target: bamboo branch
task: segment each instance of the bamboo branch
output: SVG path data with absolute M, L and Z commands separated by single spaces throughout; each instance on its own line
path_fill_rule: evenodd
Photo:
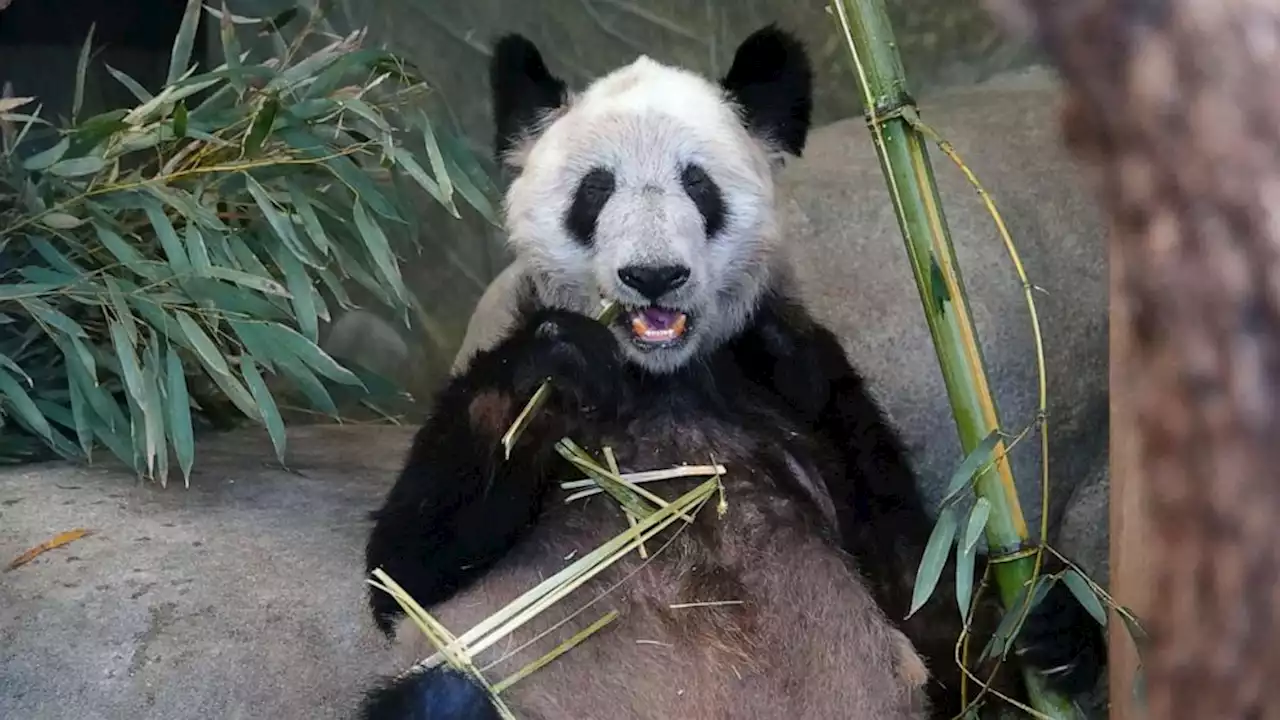
M 883 0 L 834 0 L 831 8 L 842 36 L 846 39 L 854 63 L 877 153 L 887 182 L 953 410 L 963 452 L 968 456 L 1000 427 L 999 414 L 989 388 L 982 355 L 928 155 L 925 137 L 903 116 L 916 111 Z M 992 450 L 993 464 L 976 478 L 975 492 L 990 503 L 991 510 L 984 532 L 993 558 L 1023 552 L 1029 544 L 1029 532 L 1020 505 L 1011 468 L 1000 439 Z M 1020 592 L 1039 575 L 1041 551 L 1020 558 L 991 564 L 1005 612 L 1027 612 L 1030 607 L 1018 607 Z M 1023 675 L 1033 707 L 1051 719 L 1079 717 L 1069 700 L 1049 692 L 1037 674 L 1024 671 Z M 1035 593 L 1025 593 L 1025 606 Z

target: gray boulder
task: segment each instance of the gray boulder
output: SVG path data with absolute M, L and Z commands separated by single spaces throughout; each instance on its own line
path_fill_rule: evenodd
M 1100 582 L 1106 582 L 1106 480 L 1108 431 L 1107 328 L 1108 309 L 1105 234 L 1095 202 L 1083 178 L 1061 148 L 1056 84 L 1046 71 L 1032 70 L 971 87 L 938 93 L 922 101 L 922 117 L 951 142 L 992 195 L 1011 232 L 1031 282 L 1044 290 L 1035 294 L 1046 353 L 1050 450 L 1050 527 Z M 815 130 L 803 157 L 783 172 L 779 189 L 793 266 L 810 309 L 842 337 L 845 347 L 904 434 L 931 500 L 939 500 L 951 473 L 962 459 L 955 425 L 886 185 L 863 119 L 852 117 Z M 1013 433 L 1035 420 L 1038 400 L 1033 334 L 1022 288 L 987 210 L 959 170 L 934 148 L 931 156 L 1003 425 Z M 457 372 L 477 349 L 492 345 L 509 324 L 520 265 L 511 264 L 494 280 L 476 307 L 454 367 Z M 1034 534 L 1041 516 L 1040 455 L 1039 440 L 1031 435 L 1012 452 L 1024 514 Z M 1079 512 L 1066 513 L 1077 493 L 1093 499 Z M 1055 532 L 1067 515 L 1072 525 Z

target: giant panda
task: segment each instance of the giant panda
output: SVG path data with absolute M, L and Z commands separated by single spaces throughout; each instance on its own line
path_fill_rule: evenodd
M 498 155 L 513 175 L 503 204 L 510 246 L 528 271 L 516 320 L 501 341 L 480 353 L 440 391 L 396 482 L 376 513 L 366 552 L 367 570 L 382 568 L 455 633 L 464 630 L 627 527 L 616 503 L 600 497 L 568 505 L 558 481 L 580 477 L 552 448 L 564 436 L 587 448 L 610 447 L 623 473 L 715 460 L 724 465 L 725 514 L 705 511 L 650 559 L 633 553 L 593 581 L 586 592 L 620 615 L 606 628 L 501 694 L 518 718 L 879 719 L 950 717 L 957 709 L 959 675 L 951 656 L 962 622 L 944 581 L 927 607 L 905 621 L 912 581 L 932 525 L 900 441 L 831 333 L 794 300 L 775 211 L 773 173 L 785 157 L 801 155 L 810 125 L 813 74 L 804 46 L 772 24 L 745 38 L 719 82 L 642 57 L 575 92 L 549 71 L 537 47 L 517 34 L 496 41 L 489 69 Z M 1019 654 L 1059 689 L 1078 690 L 1099 677 L 1102 633 L 1064 589 L 1055 586 L 1026 622 Z M 368 720 L 498 718 L 484 690 L 469 677 L 439 665 L 383 679 L 365 693 L 359 713 Z M 390 595 L 372 588 L 369 603 L 378 628 L 409 647 L 406 663 L 433 653 Z M 540 383 L 551 380 L 550 399 L 505 459 L 499 440 Z M 519 648 L 565 620 L 579 606 L 563 600 L 515 635 L 502 649 Z M 601 299 L 621 304 L 616 322 L 597 322 Z M 673 499 L 700 480 L 662 482 L 662 495 Z M 977 631 L 993 629 L 991 607 L 976 616 Z M 590 620 L 567 624 L 552 645 Z M 515 667 L 547 650 L 524 649 Z

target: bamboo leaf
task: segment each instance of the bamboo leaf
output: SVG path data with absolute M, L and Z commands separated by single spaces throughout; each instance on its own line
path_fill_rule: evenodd
M 1104 629 L 1107 625 L 1107 615 L 1097 595 L 1079 572 L 1074 569 L 1068 569 L 1062 576 L 1062 580 L 1077 600 L 1094 618 Z
M 179 101 L 174 110 L 173 121 L 173 132 L 176 137 L 181 138 L 186 136 L 188 131 L 189 115 L 185 101 Z
M 173 46 L 166 80 L 166 84 L 175 83 L 185 75 L 190 64 L 196 34 L 199 29 L 200 10 L 202 5 L 202 0 L 188 0 Z
M 42 323 L 67 335 L 80 338 L 88 338 L 88 334 L 77 322 L 41 299 L 33 297 L 18 301 L 24 308 Z
M 159 390 L 160 360 L 157 343 L 149 343 L 145 351 L 146 361 L 143 367 L 143 374 L 145 403 L 141 403 L 144 419 L 145 447 L 147 466 L 163 487 L 167 486 L 168 472 L 168 456 L 163 415 L 163 399 Z
M 255 157 L 260 151 L 263 144 L 272 130 L 279 107 L 278 102 L 273 96 L 264 101 L 263 105 L 256 114 L 249 131 L 245 138 L 242 152 L 245 157 Z
M 314 343 L 291 328 L 277 323 L 264 323 L 258 326 L 265 336 L 269 337 L 281 347 L 323 376 L 340 383 L 363 388 L 363 384 L 352 372 L 341 365 Z
M 166 395 L 171 441 L 184 477 L 184 484 L 189 487 L 190 476 L 194 461 L 194 442 L 192 421 L 190 411 L 190 399 L 183 364 L 175 349 L 171 345 L 167 352 L 165 377 L 166 381 Z
M 279 266 L 284 273 L 296 319 L 303 335 L 315 344 L 319 342 L 318 314 L 313 283 L 302 264 L 288 248 L 280 248 L 274 255 Z
M 946 494 L 941 504 L 947 505 L 959 496 L 960 492 L 970 485 L 977 471 L 991 461 L 993 451 L 1002 438 L 998 429 L 992 431 L 968 454 L 952 476 L 949 482 Z
M 152 202 L 145 204 L 144 210 L 164 250 L 170 266 L 175 274 L 182 275 L 190 273 L 192 268 L 190 261 L 174 227 L 164 212 L 163 208 Z
M 25 423 L 32 430 L 47 440 L 51 438 L 52 432 L 48 422 L 27 393 L 15 379 L 7 372 L 0 370 L 0 397 Z
M 247 188 L 278 238 L 291 249 L 296 249 L 297 254 L 304 255 L 301 259 L 309 264 L 316 264 L 305 257 L 305 252 L 301 247 L 291 220 L 277 209 L 264 188 L 251 175 L 245 174 L 245 180 Z
M 68 387 L 71 404 L 72 415 L 78 443 L 86 459 L 92 459 L 93 432 L 89 416 L 90 409 L 81 389 L 74 379 L 68 378 Z
M 234 269 L 217 266 L 213 266 L 206 269 L 206 274 L 210 277 L 223 280 L 270 295 L 288 298 L 292 297 L 290 291 L 273 279 L 263 277 Z
M 184 311 L 175 311 L 174 315 L 181 330 L 205 366 L 215 375 L 230 376 L 231 372 L 222 354 L 216 345 L 194 319 Z
M 153 100 L 153 95 L 148 91 L 139 83 L 127 74 L 114 68 L 110 64 L 105 64 L 107 71 L 119 82 L 123 85 L 140 101 L 145 103 Z
M 106 161 L 102 157 L 90 156 L 64 160 L 57 162 L 48 168 L 49 173 L 57 176 L 67 178 L 80 177 L 100 172 L 106 165 Z
M 13 360 L 3 353 L 0 353 L 0 368 L 7 368 L 14 374 L 21 376 L 26 382 L 29 387 L 34 385 L 33 379 Z
M 233 17 L 227 10 L 226 2 L 222 2 L 222 13 L 210 8 L 206 8 L 220 20 L 220 37 L 225 61 L 229 70 L 238 70 L 240 66 L 240 58 L 241 52 Z M 243 80 L 233 74 L 228 83 L 238 91 L 242 92 L 245 87 Z
M 909 618 L 924 605 L 932 594 L 941 575 L 955 537 L 958 525 L 958 515 L 954 507 L 947 507 L 940 513 L 927 543 L 917 573 L 913 590 L 911 608 L 907 616 Z
M 91 23 L 77 62 L 71 117 L 72 123 L 78 117 L 83 106 L 84 92 L 85 91 L 89 60 L 91 55 L 93 37 L 96 27 L 96 22 Z
M 27 158 L 22 164 L 23 168 L 30 171 L 39 171 L 47 169 L 62 158 L 70 147 L 71 141 L 70 137 L 64 137 L 50 147 Z
M 141 406 L 145 404 L 145 395 L 141 370 L 137 356 L 135 352 L 135 347 L 122 323 L 118 322 L 111 322 L 109 331 L 113 347 L 120 366 L 126 389 L 131 397 Z
M 455 218 L 461 217 L 453 201 L 454 186 L 448 171 L 445 160 L 435 136 L 431 122 L 424 113 L 420 114 L 423 138 L 430 163 L 442 197 L 446 207 Z
M 85 220 L 64 212 L 49 212 L 39 217 L 39 222 L 46 227 L 56 230 L 68 230 L 77 228 L 84 224 Z
M 260 371 L 252 358 L 242 357 L 241 361 L 242 373 L 246 383 L 257 404 L 273 445 L 277 457 L 281 465 L 285 465 L 286 434 L 284 424 L 272 395 L 261 375 Z
M 991 510 L 990 500 L 984 497 L 979 497 L 970 512 L 964 533 L 963 552 L 973 552 L 986 526 Z
M 407 292 L 402 283 L 397 264 L 393 256 L 389 241 L 378 224 L 369 217 L 362 202 L 358 200 L 353 205 L 353 215 L 356 226 L 383 280 L 390 284 L 397 297 L 402 300 L 407 300 Z
M 290 195 L 291 204 L 302 222 L 302 226 L 314 244 L 326 258 L 331 254 L 331 244 L 324 230 L 306 193 L 301 186 L 291 179 L 286 179 L 285 183 Z
M 975 573 L 976 550 L 957 548 L 956 575 L 956 599 L 962 622 L 967 620 L 972 601 L 972 591 Z
M 457 211 L 445 199 L 438 183 L 430 177 L 412 155 L 405 149 L 401 147 L 395 147 L 390 149 L 389 153 L 396 163 L 404 169 L 412 179 L 440 204 L 452 209 L 452 213 L 457 217 Z

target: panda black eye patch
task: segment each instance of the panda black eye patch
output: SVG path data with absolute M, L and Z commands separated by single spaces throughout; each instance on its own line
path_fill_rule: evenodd
M 724 228 L 726 209 L 720 188 L 705 170 L 697 164 L 690 164 L 685 166 L 681 174 L 681 182 L 684 189 L 703 217 L 706 236 L 711 239 Z
M 565 224 L 569 232 L 583 245 L 590 246 L 594 243 L 597 223 L 600 213 L 616 189 L 616 179 L 612 172 L 603 168 L 596 168 L 587 173 L 580 181 L 565 220 Z

